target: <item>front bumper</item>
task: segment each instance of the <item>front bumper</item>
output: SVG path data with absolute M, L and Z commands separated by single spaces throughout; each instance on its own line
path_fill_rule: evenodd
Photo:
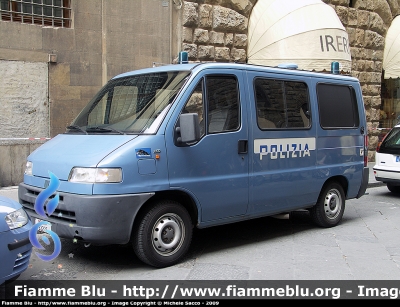
M 18 190 L 19 201 L 35 222 L 35 219 L 45 220 L 51 223 L 51 230 L 55 232 L 59 237 L 69 239 L 76 239 L 80 241 L 98 244 L 124 244 L 129 242 L 133 224 L 136 215 L 141 206 L 150 198 L 155 194 L 149 193 L 118 195 L 83 195 L 58 192 L 59 196 L 59 202 L 54 212 L 49 216 L 44 218 L 37 214 L 34 208 L 36 198 L 44 189 L 31 186 L 21 183 Z
M 32 246 L 29 237 L 29 231 L 32 226 L 31 221 L 28 224 L 20 228 L 0 233 L 0 257 L 1 261 L 0 268 L 0 284 L 19 275 L 27 269 L 28 267 L 32 250 Z

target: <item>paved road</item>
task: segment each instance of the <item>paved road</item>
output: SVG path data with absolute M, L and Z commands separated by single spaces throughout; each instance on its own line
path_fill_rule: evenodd
M 168 268 L 156 269 L 143 264 L 136 258 L 130 245 L 93 246 L 87 247 L 62 238 L 62 249 L 60 255 L 51 262 L 44 262 L 33 253 L 28 269 L 20 276 L 21 280 L 210 280 L 366 280 L 400 280 L 400 197 L 389 192 L 386 187 L 376 182 L 371 182 L 366 195 L 359 199 L 347 201 L 346 208 L 342 223 L 334 228 L 324 229 L 313 226 L 307 213 L 300 213 L 290 218 L 286 215 L 281 219 L 269 217 L 228 225 L 195 231 L 190 251 L 185 260 L 179 264 Z M 0 188 L 0 195 L 16 199 L 16 187 Z

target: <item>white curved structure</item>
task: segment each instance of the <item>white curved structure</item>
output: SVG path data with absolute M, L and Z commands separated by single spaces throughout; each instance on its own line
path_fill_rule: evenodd
M 384 79 L 395 78 L 400 78 L 400 15 L 394 18 L 390 27 L 388 30 L 385 40 L 385 44 L 383 60 L 383 69 L 385 70 Z
M 319 0 L 259 0 L 256 4 L 249 19 L 248 46 L 248 63 L 270 66 L 274 66 L 286 62 L 296 63 L 300 69 L 323 71 L 331 71 L 331 62 L 339 62 L 339 71 L 351 72 L 351 56 L 348 35 L 345 29 L 333 8 Z

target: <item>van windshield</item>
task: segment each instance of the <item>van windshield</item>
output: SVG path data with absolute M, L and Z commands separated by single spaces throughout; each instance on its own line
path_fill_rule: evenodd
M 68 132 L 92 134 L 107 133 L 132 134 L 143 133 L 148 134 L 155 133 L 177 94 L 183 85 L 190 72 L 186 71 L 170 71 L 128 76 L 111 80 L 103 87 L 67 128 Z

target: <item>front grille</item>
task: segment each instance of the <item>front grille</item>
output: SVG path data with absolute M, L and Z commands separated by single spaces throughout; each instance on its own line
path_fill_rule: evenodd
M 13 274 L 15 273 L 19 273 L 26 269 L 29 263 L 31 252 L 31 247 L 30 249 L 22 253 L 19 253 L 16 258 L 13 270 Z
M 32 213 L 35 212 L 34 207 L 36 198 L 40 193 L 41 192 L 37 191 L 31 189 L 27 189 L 25 195 L 27 196 L 26 199 L 22 199 L 20 200 L 21 204 L 28 213 Z M 75 212 L 73 211 L 66 210 L 62 210 L 57 207 L 55 210 L 49 217 L 65 222 L 72 223 L 76 223 L 76 221 Z M 59 195 L 59 205 L 64 203 L 64 197 L 63 195 Z M 51 195 L 50 199 L 54 197 L 56 195 Z M 45 205 L 45 212 L 46 210 L 46 203 Z

